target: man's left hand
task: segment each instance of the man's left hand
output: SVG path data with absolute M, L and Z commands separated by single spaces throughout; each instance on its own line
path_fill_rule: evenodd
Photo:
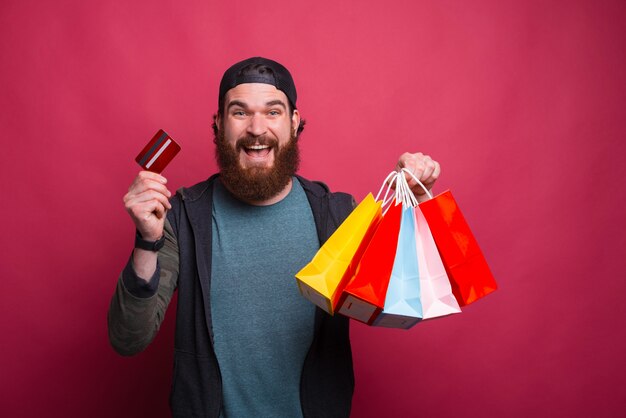
M 441 170 L 439 163 L 431 158 L 431 157 L 420 152 L 416 153 L 410 153 L 406 152 L 400 156 L 396 169 L 398 170 L 405 168 L 412 172 L 419 181 L 430 191 L 440 174 Z M 425 192 L 409 174 L 405 172 L 405 176 L 412 191 L 420 202 L 427 200 L 428 198 Z

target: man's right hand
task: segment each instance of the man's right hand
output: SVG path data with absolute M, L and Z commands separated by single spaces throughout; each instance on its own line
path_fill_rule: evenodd
M 148 241 L 157 241 L 163 234 L 166 211 L 172 208 L 168 200 L 172 193 L 166 187 L 167 180 L 162 175 L 147 171 L 141 171 L 134 180 L 123 199 L 125 206 L 142 238 Z

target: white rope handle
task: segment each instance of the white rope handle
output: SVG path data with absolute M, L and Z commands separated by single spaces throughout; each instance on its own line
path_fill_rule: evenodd
M 377 195 L 375 200 L 378 201 L 383 190 L 386 188 L 385 194 L 382 200 L 381 206 L 385 208 L 384 214 L 388 209 L 388 208 L 395 197 L 395 193 L 390 196 L 389 194 L 392 189 L 393 185 L 397 182 L 397 172 L 394 171 L 390 173 L 384 181 L 378 194 Z
M 408 207 L 416 207 L 419 203 L 417 199 L 414 195 L 409 186 L 403 173 L 398 171 L 398 181 L 396 187 L 400 186 L 399 187 L 402 191 L 402 195 L 401 200 L 403 204 Z
M 406 168 L 402 168 L 401 171 L 393 171 L 385 178 L 375 199 L 378 202 L 384 189 L 385 191 L 381 205 L 384 208 L 383 215 L 389 210 L 393 201 L 395 201 L 395 205 L 401 204 L 407 207 L 414 207 L 418 206 L 419 202 L 409 185 L 404 173 L 405 172 L 409 174 L 425 192 L 429 199 L 434 198 L 430 192 L 424 185 L 411 171 Z M 393 193 L 389 194 L 392 189 L 395 189 Z
M 397 206 L 397 191 L 398 187 L 397 183 L 398 179 L 396 175 L 389 181 L 386 193 L 381 205 L 383 209 L 383 217 L 391 207 L 395 200 Z M 391 194 L 389 193 L 392 189 L 395 190 Z M 395 187 L 394 185 L 395 182 Z
M 395 202 L 395 205 L 402 204 L 406 201 L 406 192 L 401 183 L 403 174 L 393 170 L 385 179 L 376 197 L 376 201 L 379 201 L 383 190 L 386 190 L 381 202 L 381 206 L 383 209 L 383 217 Z
M 402 178 L 404 175 L 398 172 L 396 176 L 396 186 L 395 191 L 396 189 L 395 199 L 397 203 L 401 203 L 403 206 L 407 206 L 407 203 L 409 199 L 405 185 L 405 181 Z
M 430 192 L 423 184 L 411 171 L 406 168 L 402 168 L 402 171 L 408 173 L 417 183 L 425 192 L 427 196 L 431 199 L 433 198 L 432 194 Z
M 396 176 L 396 172 L 394 171 L 389 174 L 384 180 L 378 193 L 376 196 L 375 201 L 378 201 L 382 192 L 385 188 L 386 185 L 387 187 L 387 191 L 385 194 L 385 198 L 383 199 L 384 201 L 390 189 L 390 184 L 392 184 L 393 183 L 389 183 L 392 177 Z

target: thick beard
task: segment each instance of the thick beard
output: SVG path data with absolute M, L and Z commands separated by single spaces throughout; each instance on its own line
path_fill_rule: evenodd
M 278 143 L 275 139 L 263 137 L 259 138 L 245 137 L 238 140 L 234 148 L 224 139 L 223 129 L 220 129 L 215 140 L 216 146 L 216 158 L 220 171 L 220 179 L 224 185 L 236 198 L 245 202 L 261 202 L 271 199 L 285 189 L 292 177 L 298 170 L 300 159 L 299 148 L 296 137 L 292 136 L 288 143 L 279 148 Z M 272 168 L 258 167 L 243 168 L 239 162 L 239 151 L 245 145 L 257 143 L 270 145 L 274 152 L 274 162 Z

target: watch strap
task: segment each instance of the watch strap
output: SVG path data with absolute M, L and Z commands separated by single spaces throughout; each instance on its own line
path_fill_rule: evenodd
M 154 241 L 148 241 L 143 239 L 139 231 L 136 231 L 135 242 L 134 247 L 155 252 L 159 251 L 165 244 L 165 235 L 162 235 L 158 240 Z

